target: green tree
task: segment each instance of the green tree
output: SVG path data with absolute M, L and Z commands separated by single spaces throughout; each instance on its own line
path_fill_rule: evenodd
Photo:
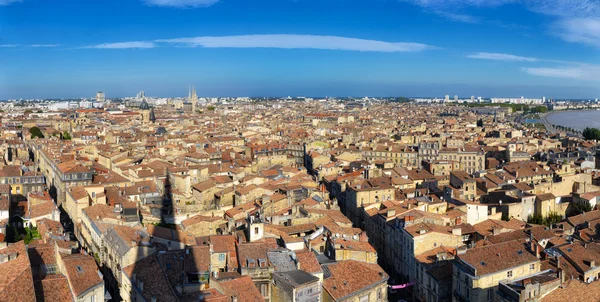
M 211 111 L 215 111 L 216 107 L 214 106 L 209 106 L 208 105 L 207 110 Z
M 69 132 L 68 131 L 64 131 L 62 135 L 62 139 L 65 140 L 71 140 L 72 138 Z
M 590 204 L 588 203 L 580 204 L 576 204 L 572 203 L 573 206 L 575 211 L 577 214 L 581 214 L 585 212 L 589 212 L 592 211 L 592 208 Z
M 532 224 L 536 224 L 540 225 L 544 224 L 544 218 L 539 214 L 531 214 L 533 215 L 529 215 L 528 218 L 527 222 Z
M 501 220 L 505 221 L 509 221 L 510 219 L 510 218 L 507 212 L 502 212 Z
M 587 127 L 582 132 L 583 137 L 587 140 L 600 140 L 600 129 Z
M 29 109 L 25 109 L 27 110 L 24 110 L 24 113 L 29 114 L 33 112 L 33 111 Z
M 26 234 L 24 239 L 24 243 L 27 244 L 28 244 L 32 241 L 40 238 L 40 235 L 37 229 L 35 228 L 25 228 Z
M 482 119 L 478 119 L 477 122 L 477 126 L 479 127 L 483 127 L 484 125 L 484 123 Z
M 44 136 L 40 129 L 36 126 L 35 126 L 31 128 L 30 127 L 29 131 L 32 139 L 37 137 L 38 138 L 44 138 Z
M 555 212 L 551 212 L 546 218 L 545 220 L 545 224 L 548 226 L 561 222 L 563 218 L 562 215 L 559 214 Z

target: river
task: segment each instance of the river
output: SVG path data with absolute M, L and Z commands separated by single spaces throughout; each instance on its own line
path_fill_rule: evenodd
M 571 111 L 562 111 L 552 112 L 547 115 L 546 118 L 548 122 L 554 125 L 558 125 L 572 128 L 582 130 L 587 127 L 598 128 L 600 129 L 600 110 L 575 110 Z

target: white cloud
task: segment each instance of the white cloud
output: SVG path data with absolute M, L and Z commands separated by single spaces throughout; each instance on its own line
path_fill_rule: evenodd
M 507 61 L 533 62 L 538 61 L 538 59 L 537 58 L 529 57 L 518 56 L 509 54 L 497 53 L 478 52 L 473 54 L 467 55 L 467 58 L 492 60 Z
M 0 0 L 0 6 L 8 5 L 13 3 L 22 2 L 22 0 Z
M 143 0 L 147 5 L 158 6 L 169 7 L 186 8 L 203 7 L 207 7 L 216 4 L 221 0 Z
M 216 36 L 210 36 L 156 40 L 157 43 L 166 43 L 194 47 L 217 48 L 270 48 L 293 49 L 311 49 L 334 50 L 359 51 L 370 52 L 413 52 L 436 48 L 436 47 L 420 43 L 404 42 L 391 42 L 332 36 L 285 34 L 267 34 L 263 35 Z
M 523 2 L 529 10 L 546 15 L 568 18 L 600 16 L 600 2 L 597 0 L 527 0 Z
M 107 43 L 90 46 L 82 47 L 84 48 L 107 49 L 145 49 L 152 48 L 156 47 L 155 43 L 151 42 L 135 41 L 131 42 L 125 42 L 111 43 Z
M 574 19 L 567 19 L 556 23 L 553 27 L 555 29 L 554 34 L 569 42 L 584 43 L 593 46 L 600 47 L 600 19 L 586 18 L 576 18 Z
M 17 44 L 0 44 L 0 48 L 11 48 L 18 47 L 21 45 Z
M 61 44 L 34 44 L 29 46 L 32 46 L 30 47 L 39 48 L 48 48 L 61 46 Z
M 555 35 L 568 42 L 575 42 L 600 47 L 600 0 L 399 0 L 406 2 L 422 7 L 425 11 L 437 14 L 448 19 L 461 22 L 474 23 L 478 23 L 482 20 L 475 16 L 463 13 L 465 9 L 472 8 L 485 8 L 496 7 L 508 4 L 520 4 L 528 10 L 540 14 L 556 18 L 556 20 L 550 22 L 551 34 Z M 498 21 L 488 21 L 486 23 L 493 24 Z
M 424 11 L 429 12 L 454 21 L 469 23 L 479 23 L 483 20 L 476 16 L 470 15 L 463 12 L 466 8 L 473 7 L 479 8 L 486 7 L 495 7 L 514 2 L 518 2 L 520 0 L 399 0 L 401 1 L 410 3 L 421 7 Z
M 600 81 L 600 65 L 580 64 L 575 66 L 544 67 L 530 68 L 522 68 L 527 73 L 533 75 L 547 77 L 560 78 L 573 79 L 587 81 Z

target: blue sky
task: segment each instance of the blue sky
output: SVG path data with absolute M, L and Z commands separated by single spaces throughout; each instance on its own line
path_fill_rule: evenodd
M 190 85 L 196 86 L 199 95 L 212 96 L 442 96 L 446 94 L 464 96 L 512 96 L 572 98 L 600 98 L 600 0 L 221 0 L 0 0 L 0 99 L 91 97 L 100 89 L 110 97 L 130 96 L 141 90 L 152 96 L 185 96 Z

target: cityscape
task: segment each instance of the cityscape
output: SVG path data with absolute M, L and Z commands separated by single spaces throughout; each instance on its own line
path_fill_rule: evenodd
M 406 0 L 372 1 L 336 0 L 186 0 L 76 1 L 0 0 L 0 302 L 26 301 L 137 302 L 183 301 L 232 302 L 525 302 L 600 301 L 600 56 L 600 2 L 585 0 L 520 1 L 508 0 Z

